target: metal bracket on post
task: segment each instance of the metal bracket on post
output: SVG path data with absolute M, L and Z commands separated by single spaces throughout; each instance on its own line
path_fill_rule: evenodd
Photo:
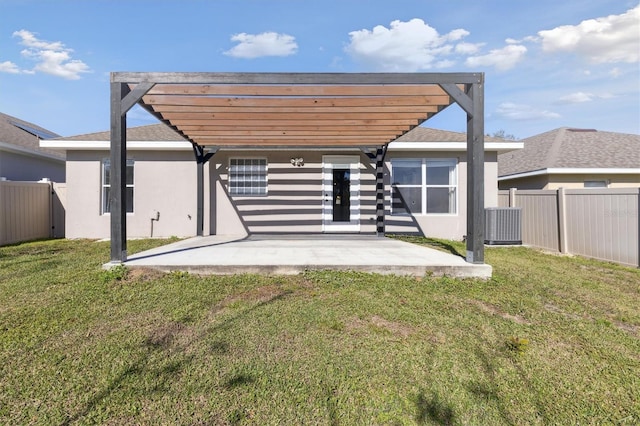
M 197 166 L 197 218 L 196 225 L 197 226 L 196 233 L 197 236 L 203 236 L 204 232 L 204 166 L 217 151 L 217 149 L 205 153 L 204 148 L 196 143 L 193 143 L 194 154 L 196 158 Z

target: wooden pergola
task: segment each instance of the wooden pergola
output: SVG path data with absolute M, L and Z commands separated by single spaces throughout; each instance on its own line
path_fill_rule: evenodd
M 467 262 L 484 264 L 484 73 L 178 73 L 113 72 L 111 78 L 111 261 L 117 264 L 126 260 L 126 114 L 137 103 L 192 143 L 198 167 L 198 212 L 197 225 L 198 235 L 202 235 L 203 213 L 203 166 L 218 148 L 312 147 L 316 148 L 351 147 L 366 150 L 376 162 L 377 178 L 377 232 L 384 233 L 384 199 L 383 168 L 387 144 L 419 125 L 453 103 L 457 103 L 467 114 Z

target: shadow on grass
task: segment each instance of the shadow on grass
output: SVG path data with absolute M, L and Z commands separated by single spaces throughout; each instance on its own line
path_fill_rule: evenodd
M 224 386 L 226 389 L 230 389 L 249 384 L 255 382 L 255 378 L 249 374 L 245 374 L 241 373 L 235 375 L 225 382 Z
M 396 235 L 390 234 L 388 237 L 411 243 L 419 245 L 422 245 L 450 253 L 451 254 L 462 258 L 466 258 L 466 256 L 463 249 L 460 249 L 450 242 L 446 240 L 442 240 L 431 238 L 424 237 L 420 236 Z
M 452 425 L 455 421 L 455 415 L 454 411 L 449 404 L 442 400 L 440 396 L 434 391 L 430 397 L 426 396 L 424 391 L 422 389 L 417 396 L 415 401 L 417 410 L 416 421 L 419 424 L 425 424 L 428 422 L 433 422 L 442 425 Z
M 513 414 L 510 409 L 511 403 L 500 397 L 500 379 L 495 372 L 499 370 L 498 362 L 493 359 L 499 356 L 498 352 L 493 354 L 477 349 L 476 354 L 479 361 L 479 366 L 485 374 L 486 380 L 481 382 L 476 381 L 470 383 L 466 386 L 470 393 L 483 402 L 492 405 L 497 409 L 505 425 L 516 425 L 520 423 L 513 419 Z M 536 413 L 540 418 L 543 424 L 553 424 L 552 419 L 548 417 L 545 406 L 539 399 L 533 385 L 519 364 L 516 361 L 514 364 L 519 372 L 519 376 L 523 382 L 523 388 L 530 390 L 535 408 Z
M 151 392 L 163 392 L 169 388 L 168 383 L 186 369 L 188 365 L 196 359 L 193 355 L 183 355 L 190 352 L 189 348 L 211 333 L 219 329 L 227 329 L 235 322 L 242 319 L 263 307 L 282 299 L 292 292 L 288 291 L 276 295 L 232 316 L 191 336 L 187 327 L 179 323 L 173 323 L 156 330 L 140 343 L 144 352 L 137 357 L 101 391 L 95 393 L 77 413 L 69 416 L 59 424 L 64 425 L 75 424 L 98 408 L 101 403 L 109 398 L 112 393 L 120 391 L 127 387 L 127 383 L 135 383 L 144 381 L 145 376 L 153 377 L 155 384 Z M 231 389 L 256 382 L 252 375 L 239 373 L 233 376 L 222 385 L 227 389 Z M 228 343 L 220 341 L 214 341 L 211 347 L 212 351 L 220 354 L 228 352 Z M 167 355 L 162 365 L 155 365 L 158 351 Z M 178 336 L 189 336 L 182 344 Z M 231 421 L 232 425 L 239 422 Z

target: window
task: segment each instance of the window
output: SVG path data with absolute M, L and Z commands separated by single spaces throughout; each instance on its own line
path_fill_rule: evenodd
M 102 214 L 110 213 L 111 209 L 110 202 L 111 182 L 110 169 L 110 160 L 108 159 L 103 160 L 102 173 Z M 134 160 L 127 160 L 126 167 L 126 209 L 127 213 L 133 213 L 134 173 Z
M 456 160 L 405 159 L 392 159 L 392 183 L 391 187 L 392 193 L 392 206 L 391 211 L 393 215 L 420 214 L 457 214 L 457 193 Z
M 607 186 L 607 181 L 603 180 L 592 180 L 590 181 L 584 181 L 584 188 L 606 188 Z
M 267 195 L 267 159 L 252 159 L 230 158 L 229 175 L 229 193 L 233 195 Z

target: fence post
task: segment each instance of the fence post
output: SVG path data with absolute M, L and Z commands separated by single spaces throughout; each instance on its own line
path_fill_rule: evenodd
M 509 191 L 509 207 L 516 207 L 516 194 L 517 188 L 510 188 Z
M 640 188 L 638 188 L 638 203 L 636 212 L 636 216 L 638 220 L 637 229 L 637 236 L 636 234 L 638 246 L 637 254 L 638 256 L 637 263 L 639 269 L 640 267 Z
M 566 195 L 565 188 L 562 187 L 557 190 L 558 216 L 558 225 L 559 245 L 559 249 L 560 253 L 569 253 L 567 234 L 566 223 L 567 218 L 566 211 Z

